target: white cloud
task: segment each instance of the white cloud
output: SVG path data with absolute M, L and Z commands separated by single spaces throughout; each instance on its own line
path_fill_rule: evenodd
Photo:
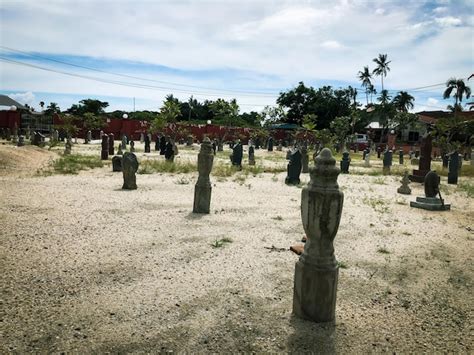
M 439 102 L 440 101 L 434 98 L 431 97 L 426 100 L 426 104 L 429 106 L 434 106 L 438 105 Z
M 438 7 L 434 9 L 433 8 L 433 12 L 438 14 L 443 13 L 444 13 L 449 9 L 446 7 Z
M 446 16 L 446 17 L 435 18 L 435 22 L 443 27 L 445 27 L 458 26 L 462 24 L 462 20 L 458 18 L 450 16 Z
M 34 92 L 29 91 L 28 92 L 20 93 L 13 93 L 6 95 L 8 96 L 14 100 L 24 105 L 27 104 L 30 106 L 34 106 L 36 103 L 35 94 L 32 93 Z
M 332 40 L 328 40 L 321 43 L 321 47 L 329 49 L 340 49 L 344 47 L 337 41 Z
M 381 15 L 385 14 L 385 9 L 379 8 L 378 7 L 375 11 L 376 16 L 377 15 Z

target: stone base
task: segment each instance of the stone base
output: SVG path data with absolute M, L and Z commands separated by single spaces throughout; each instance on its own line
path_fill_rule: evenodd
M 300 180 L 299 178 L 293 179 L 287 176 L 285 179 L 285 184 L 290 185 L 296 185 L 300 184 Z
M 298 317 L 316 322 L 334 322 L 335 318 L 335 311 L 338 276 L 338 267 L 332 270 L 324 270 L 318 269 L 313 266 L 307 265 L 298 260 L 295 267 L 294 285 L 293 306 L 293 313 Z
M 423 183 L 426 175 L 429 171 L 430 170 L 413 170 L 413 174 L 409 176 L 410 181 L 414 182 Z
M 210 212 L 210 206 L 212 187 L 210 186 L 203 186 L 195 185 L 194 203 L 193 208 L 193 213 L 200 213 L 209 214 Z
M 397 190 L 398 193 L 403 194 L 410 195 L 411 193 L 411 189 L 409 187 L 405 187 L 401 186 L 403 187 L 399 187 Z
M 450 204 L 442 204 L 442 202 L 439 198 L 433 197 L 417 197 L 415 203 L 415 201 L 411 201 L 410 203 L 410 207 L 420 208 L 422 209 L 434 211 L 441 211 L 450 210 Z
M 449 184 L 453 184 L 457 185 L 458 181 L 458 176 L 459 175 L 455 174 L 448 173 L 448 177 L 447 182 Z

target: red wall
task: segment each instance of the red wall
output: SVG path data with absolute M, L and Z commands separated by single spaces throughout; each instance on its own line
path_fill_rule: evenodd
M 21 118 L 21 113 L 18 111 L 0 111 L 0 128 L 10 128 L 10 131 L 11 130 L 15 129 L 15 123 L 18 130 L 20 128 Z

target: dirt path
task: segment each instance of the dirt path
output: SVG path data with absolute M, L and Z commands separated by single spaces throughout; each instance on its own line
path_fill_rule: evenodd
M 336 255 L 341 264 L 339 278 L 336 325 L 319 325 L 292 317 L 293 272 L 297 256 L 288 251 L 278 251 L 270 247 L 287 248 L 303 236 L 300 212 L 301 188 L 284 185 L 285 173 L 213 180 L 211 215 L 198 216 L 191 214 L 195 174 L 179 175 L 159 174 L 137 176 L 138 191 L 121 191 L 122 177 L 108 166 L 72 176 L 29 177 L 18 180 L 15 176 L 0 176 L 0 240 L 2 319 L 1 352 L 77 352 L 81 353 L 182 351 L 191 352 L 278 352 L 313 351 L 325 353 L 412 352 L 440 352 L 469 353 L 473 350 L 472 321 L 472 256 L 474 203 L 460 190 L 448 185 L 445 200 L 452 204 L 452 211 L 440 213 L 413 209 L 408 206 L 409 201 L 422 194 L 422 185 L 414 185 L 412 196 L 397 195 L 400 178 L 341 175 L 338 181 L 345 194 L 343 215 L 335 243 Z M 232 241 L 220 247 L 211 246 L 225 237 Z M 309 175 L 302 174 L 303 181 L 309 181 Z

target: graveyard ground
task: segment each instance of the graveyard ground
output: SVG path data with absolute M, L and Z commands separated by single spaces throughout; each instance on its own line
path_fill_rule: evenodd
M 227 152 L 219 154 L 214 164 L 219 174 L 210 177 L 213 183 L 210 215 L 192 215 L 193 194 L 197 173 L 154 172 L 146 167 L 137 177 L 138 190 L 122 191 L 122 173 L 112 173 L 109 159 L 102 167 L 81 171 L 77 175 L 56 173 L 51 163 L 63 149 L 60 145 L 51 150 L 28 146 L 17 148 L 2 141 L 0 147 L 1 352 L 75 353 L 184 351 L 189 352 L 284 352 L 313 351 L 325 353 L 410 352 L 441 352 L 468 353 L 473 351 L 472 246 L 474 239 L 473 177 L 461 177 L 459 186 L 446 185 L 446 178 L 442 177 L 444 199 L 453 206 L 449 212 L 433 212 L 410 208 L 408 203 L 424 193 L 421 184 L 411 184 L 412 196 L 397 195 L 400 176 L 380 176 L 381 162 L 373 159 L 373 168 L 364 168 L 359 155 L 352 154 L 351 175 L 339 175 L 339 184 L 345 195 L 342 219 L 335 241 L 336 256 L 340 265 L 335 325 L 320 325 L 292 317 L 293 275 L 297 256 L 287 250 L 304 236 L 300 214 L 301 186 L 285 186 L 285 152 L 256 151 L 257 165 L 266 167 L 229 174 Z M 183 166 L 195 164 L 198 147 L 181 147 L 176 161 Z M 99 156 L 99 144 L 73 146 L 73 152 L 90 157 Z M 138 152 L 141 163 L 164 159 L 154 152 L 145 156 Z M 394 170 L 412 169 L 408 162 L 399 168 L 396 160 Z M 309 181 L 309 174 L 302 174 L 303 183 Z

